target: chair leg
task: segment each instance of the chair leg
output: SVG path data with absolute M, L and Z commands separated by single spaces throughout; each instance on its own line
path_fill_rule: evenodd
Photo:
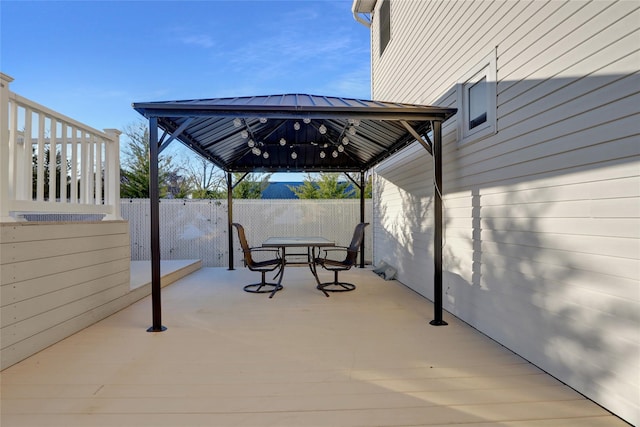
M 341 282 L 338 280 L 338 276 L 339 270 L 334 270 L 334 281 L 330 282 L 318 283 L 317 289 L 322 291 L 327 297 L 329 296 L 328 292 L 344 292 L 353 291 L 356 287 L 353 283 Z
M 266 272 L 261 270 L 261 282 L 253 284 L 246 285 L 243 289 L 247 292 L 252 293 L 271 293 L 270 298 L 272 298 L 275 293 L 283 288 L 279 281 L 278 283 L 267 283 L 265 278 Z

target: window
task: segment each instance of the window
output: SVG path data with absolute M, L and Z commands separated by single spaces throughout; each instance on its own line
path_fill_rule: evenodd
M 496 55 L 494 51 L 462 78 L 457 85 L 459 142 L 465 143 L 492 135 L 496 132 Z
M 379 20 L 380 42 L 380 56 L 382 55 L 391 38 L 390 9 L 390 0 L 384 0 L 379 10 Z

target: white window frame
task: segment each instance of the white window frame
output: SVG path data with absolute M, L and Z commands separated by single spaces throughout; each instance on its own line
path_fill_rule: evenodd
M 487 137 L 496 133 L 496 125 L 497 119 L 496 115 L 497 107 L 496 103 L 497 95 L 497 66 L 496 51 L 494 50 L 489 54 L 483 60 L 458 80 L 458 84 L 456 85 L 458 114 L 457 115 L 458 139 L 459 143 L 464 144 Z M 484 78 L 486 78 L 486 108 L 487 114 L 486 121 L 470 129 L 469 104 L 469 88 Z

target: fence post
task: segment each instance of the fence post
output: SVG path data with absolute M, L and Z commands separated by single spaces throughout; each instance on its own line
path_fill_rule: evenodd
M 4 73 L 0 73 L 0 222 L 13 222 L 16 220 L 10 216 L 10 201 L 14 198 L 15 186 L 10 171 L 13 170 L 12 166 L 12 155 L 10 145 L 9 120 L 9 85 L 14 79 Z
M 104 201 L 105 205 L 111 206 L 111 212 L 104 216 L 103 220 L 121 220 L 120 193 L 120 169 L 119 148 L 120 136 L 122 132 L 116 129 L 104 129 L 104 131 L 112 140 L 106 144 L 105 188 L 105 192 Z

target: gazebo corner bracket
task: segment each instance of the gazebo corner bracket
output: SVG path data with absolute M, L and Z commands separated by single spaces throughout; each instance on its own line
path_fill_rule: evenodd
M 412 136 L 429 152 L 429 154 L 433 155 L 432 144 L 427 137 L 425 142 L 425 138 L 418 133 L 409 123 L 403 120 L 399 121 Z

